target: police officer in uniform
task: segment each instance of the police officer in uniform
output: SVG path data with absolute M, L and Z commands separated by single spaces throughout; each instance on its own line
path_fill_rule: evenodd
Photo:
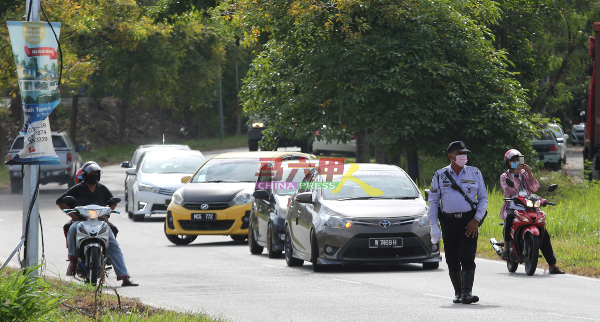
M 475 167 L 466 166 L 468 149 L 462 141 L 455 141 L 448 146 L 447 151 L 451 164 L 435 172 L 432 181 L 429 198 L 430 207 L 428 215 L 431 225 L 432 243 L 438 243 L 443 233 L 446 261 L 449 271 L 450 278 L 455 291 L 454 303 L 468 304 L 478 302 L 479 298 L 472 294 L 475 268 L 475 257 L 477 245 L 479 223 L 485 216 L 488 202 L 486 188 L 481 172 Z M 462 192 L 453 188 L 453 181 L 457 184 L 456 188 L 461 188 Z M 438 218 L 441 226 L 441 232 L 438 226 Z

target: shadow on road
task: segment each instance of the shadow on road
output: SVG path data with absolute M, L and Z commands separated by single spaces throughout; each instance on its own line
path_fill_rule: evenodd
M 357 273 L 371 273 L 376 274 L 397 273 L 401 272 L 406 273 L 412 273 L 410 272 L 421 273 L 425 272 L 438 273 L 446 270 L 443 269 L 426 270 L 419 264 L 411 264 L 379 265 L 368 265 L 347 264 L 345 265 L 332 265 L 329 267 L 329 271 L 314 274 L 329 274 L 334 275 L 334 274 Z M 312 271 L 312 264 L 306 261 L 304 266 L 298 267 L 289 267 L 290 269 L 294 269 L 300 271 Z
M 466 305 L 459 303 L 455 303 L 457 304 L 453 304 L 440 306 L 440 308 L 445 309 L 463 309 L 475 310 L 490 309 L 494 309 L 503 307 L 499 305 L 495 305 L 477 304 L 478 303 Z
M 207 243 L 194 243 L 187 245 L 182 246 L 176 245 L 170 245 L 166 247 L 205 247 L 226 246 L 241 246 L 246 247 L 248 246 L 247 242 L 243 241 L 235 241 L 230 241 L 213 242 Z

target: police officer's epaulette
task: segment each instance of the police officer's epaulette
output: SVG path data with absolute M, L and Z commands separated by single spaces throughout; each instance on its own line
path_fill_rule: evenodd
M 434 172 L 433 177 L 438 177 L 439 176 L 437 172 L 438 171 Z

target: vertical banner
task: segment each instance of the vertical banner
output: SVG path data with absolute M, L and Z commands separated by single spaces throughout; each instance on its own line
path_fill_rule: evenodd
M 54 150 L 48 116 L 61 101 L 58 86 L 59 67 L 57 61 L 57 42 L 48 23 L 40 22 L 27 22 L 7 21 L 8 29 L 15 61 L 25 118 L 25 124 L 19 133 L 25 136 L 23 149 L 6 164 L 59 164 L 59 160 Z M 60 23 L 51 23 L 58 38 L 60 32 Z

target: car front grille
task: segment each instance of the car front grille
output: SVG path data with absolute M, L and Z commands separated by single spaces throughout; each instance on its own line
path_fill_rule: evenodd
M 151 210 L 151 212 L 159 211 L 164 212 L 166 213 L 167 207 L 165 204 L 153 204 Z
M 362 260 L 371 259 L 375 260 L 379 259 L 386 260 L 401 259 L 405 257 L 413 258 L 418 257 L 428 257 L 430 253 L 425 247 L 425 246 L 416 235 L 408 233 L 410 234 L 387 234 L 365 235 L 358 235 L 348 242 L 338 255 L 338 259 L 343 260 Z M 403 237 L 403 247 L 397 248 L 369 248 L 369 238 L 384 238 L 387 237 Z
M 180 219 L 179 223 L 183 230 L 207 230 L 211 231 L 220 230 L 227 230 L 231 228 L 235 220 L 225 220 L 203 221 L 181 220 Z
M 189 210 L 221 210 L 229 208 L 231 206 L 227 203 L 196 203 L 188 202 L 181 205 L 185 208 Z M 201 209 L 201 204 L 207 204 L 209 208 L 205 209 Z
M 158 194 L 172 196 L 175 191 L 175 190 L 170 189 L 160 188 L 158 192 Z

